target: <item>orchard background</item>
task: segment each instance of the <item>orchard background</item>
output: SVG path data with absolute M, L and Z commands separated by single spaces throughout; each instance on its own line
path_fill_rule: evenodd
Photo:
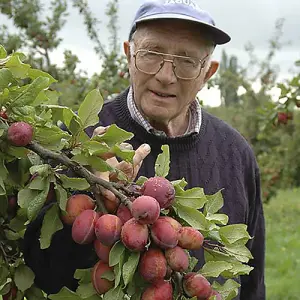
M 294 71 L 289 78 L 278 81 L 279 70 L 273 63 L 274 56 L 285 46 L 282 41 L 284 20 L 278 20 L 274 27 L 274 36 L 269 37 L 269 53 L 264 57 L 258 57 L 254 47 L 249 43 L 245 48 L 251 61 L 248 66 L 242 65 L 235 56 L 229 56 L 225 50 L 222 54 L 221 65 L 216 77 L 209 82 L 209 86 L 216 86 L 221 90 L 222 105 L 214 108 L 210 107 L 206 108 L 238 129 L 252 146 L 257 156 L 262 178 L 262 193 L 265 209 L 267 228 L 267 245 L 266 278 L 268 299 L 299 299 L 296 279 L 300 269 L 300 262 L 297 254 L 300 250 L 300 224 L 297 217 L 300 211 L 300 190 L 300 134 L 300 61 L 291 62 Z M 106 24 L 111 36 L 109 46 L 105 48 L 98 33 L 97 21 L 84 1 L 79 0 L 69 1 L 54 1 L 51 5 L 52 15 L 46 20 L 41 18 L 41 7 L 39 1 L 13 0 L 0 1 L 1 14 L 11 19 L 16 29 L 10 32 L 5 24 L 0 24 L 0 40 L 9 55 L 14 51 L 21 51 L 27 54 L 27 62 L 35 68 L 50 73 L 57 81 L 50 86 L 57 94 L 59 104 L 77 110 L 85 96 L 97 87 L 105 100 L 123 90 L 129 84 L 125 58 L 120 52 L 120 42 L 118 38 L 118 1 L 110 1 L 106 12 L 109 22 Z M 64 51 L 64 62 L 62 66 L 58 66 L 51 62 L 50 53 L 61 46 L 60 32 L 67 20 L 66 12 L 69 4 L 77 8 L 86 28 L 86 33 L 93 43 L 95 51 L 102 63 L 102 70 L 90 76 L 78 68 L 79 58 L 70 51 Z M 281 95 L 276 99 L 271 97 L 270 92 L 274 87 L 281 88 Z M 254 83 L 260 82 L 260 90 L 253 89 Z M 238 93 L 242 86 L 245 93 Z M 252 67 L 249 73 L 249 65 Z

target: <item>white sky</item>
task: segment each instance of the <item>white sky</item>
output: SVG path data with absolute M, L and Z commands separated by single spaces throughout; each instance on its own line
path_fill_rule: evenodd
M 244 49 L 246 43 L 250 42 L 255 46 L 256 54 L 260 57 L 265 57 L 268 49 L 268 39 L 273 35 L 275 28 L 275 23 L 278 18 L 284 18 L 285 20 L 283 40 L 285 41 L 285 46 L 277 54 L 274 61 L 280 68 L 280 78 L 287 78 L 290 74 L 290 70 L 295 60 L 300 59 L 300 0 L 295 0 L 198 0 L 198 4 L 204 9 L 210 12 L 219 27 L 226 31 L 231 35 L 232 41 L 228 44 L 217 48 L 214 55 L 214 59 L 220 59 L 221 50 L 224 49 L 230 54 L 237 55 L 240 62 L 247 65 L 248 57 Z M 51 53 L 51 60 L 56 63 L 60 64 L 63 58 L 63 51 L 68 49 L 78 56 L 81 62 L 80 68 L 91 74 L 99 71 L 101 67 L 101 63 L 93 51 L 94 44 L 88 39 L 82 19 L 76 10 L 71 7 L 71 1 L 67 0 L 70 4 L 69 13 L 66 24 L 60 35 L 63 40 L 63 42 L 57 51 Z M 127 39 L 133 17 L 138 7 L 144 0 L 119 0 L 119 31 L 120 51 L 123 41 Z M 105 45 L 108 40 L 108 32 L 106 28 L 107 20 L 105 11 L 108 0 L 87 0 L 87 2 L 93 12 L 94 16 L 101 20 L 101 24 L 98 26 L 101 40 Z M 219 105 L 219 93 L 216 89 L 208 92 L 205 90 L 201 92 L 201 98 L 204 99 L 205 104 L 212 105 Z M 9 22 L 0 15 L 0 24 L 9 24 Z M 43 0 L 44 3 L 50 3 L 46 0 Z

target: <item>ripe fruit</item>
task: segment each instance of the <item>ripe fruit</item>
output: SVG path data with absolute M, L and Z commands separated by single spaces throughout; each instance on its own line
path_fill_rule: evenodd
M 169 249 L 165 251 L 165 256 L 168 264 L 171 268 L 173 270 L 177 272 L 183 272 L 187 270 L 189 265 L 189 258 L 187 253 L 181 248 L 177 246 L 175 248 Z
M 76 218 L 72 226 L 72 237 L 75 242 L 79 244 L 88 244 L 92 242 L 95 238 L 95 223 L 98 218 L 98 214 L 93 210 L 85 210 L 78 216 Z
M 117 211 L 117 215 L 121 220 L 124 225 L 128 220 L 130 220 L 132 217 L 131 211 L 128 208 L 128 207 L 123 204 L 119 204 L 121 205 L 119 206 Z
M 8 196 L 8 213 L 14 215 L 15 215 L 18 207 L 17 198 L 17 197 L 13 195 L 9 195 L 11 196 Z
M 179 231 L 182 227 L 182 225 L 177 221 L 171 217 L 167 216 L 164 216 L 160 218 L 163 219 L 171 224 L 174 229 L 178 232 L 179 232 Z
M 287 113 L 283 112 L 278 112 L 277 118 L 278 120 L 279 125 L 280 124 L 284 124 L 285 126 L 288 122 L 288 117 Z
M 105 293 L 109 290 L 114 286 L 114 281 L 110 281 L 106 279 L 102 278 L 101 278 L 103 274 L 109 271 L 113 271 L 114 270 L 105 263 L 101 261 L 99 261 L 94 267 L 92 273 L 92 283 L 95 289 L 99 295 L 101 295 Z
M 72 225 L 74 222 L 76 217 L 83 211 L 89 209 L 93 210 L 95 208 L 95 204 L 92 198 L 87 195 L 83 194 L 75 194 L 70 197 L 67 202 L 66 210 L 66 214 L 61 216 L 62 220 L 66 224 Z
M 175 198 L 175 190 L 172 184 L 166 179 L 162 177 L 152 177 L 147 180 L 143 185 L 141 190 L 142 194 L 146 196 L 150 196 L 156 199 L 159 203 L 161 208 L 167 208 L 171 205 Z
M 11 124 L 9 128 L 8 127 L 7 136 L 8 140 L 12 145 L 20 147 L 28 145 L 32 140 L 33 136 L 33 127 L 29 124 L 25 122 L 16 122 L 12 124 Z
M 104 197 L 103 200 L 104 205 L 108 212 L 112 214 L 116 212 L 120 204 L 119 200 L 118 199 L 112 200 L 109 199 Z
M 113 246 L 106 246 L 100 242 L 100 241 L 96 239 L 94 242 L 94 248 L 96 253 L 100 260 L 106 263 L 110 262 L 109 261 L 109 254 L 112 247 Z
M 178 241 L 178 233 L 171 224 L 170 222 L 162 217 L 160 217 L 151 227 L 151 236 L 156 245 L 163 249 L 173 248 L 177 245 Z
M 173 290 L 172 285 L 170 282 L 166 281 L 162 281 L 153 284 L 146 288 L 142 295 L 141 300 L 172 300 Z
M 167 262 L 163 253 L 160 249 L 157 249 L 151 248 L 143 254 L 141 260 L 140 259 L 139 271 L 141 275 L 146 281 L 155 283 L 161 280 L 163 280 L 166 275 L 167 271 Z
M 107 246 L 111 246 L 117 241 L 120 239 L 121 232 L 122 226 L 122 222 L 120 218 L 114 215 L 109 214 L 105 214 L 98 219 L 95 225 L 95 233 L 98 240 L 102 243 Z
M 154 198 L 150 196 L 140 196 L 133 201 L 131 209 L 133 217 L 137 220 L 142 224 L 153 224 L 158 218 L 160 214 L 160 206 L 157 200 Z
M 185 293 L 189 296 L 187 297 L 192 297 L 196 296 L 198 300 L 208 300 L 211 295 L 212 291 L 211 286 L 209 282 L 205 277 L 200 274 L 192 272 L 190 272 L 185 275 L 183 279 L 183 286 Z
M 13 286 L 8 293 L 2 296 L 3 298 L 3 300 L 12 300 L 16 299 L 17 295 L 17 290 L 15 286 Z
M 147 245 L 149 236 L 147 225 L 142 224 L 138 223 L 138 221 L 133 218 L 132 218 L 123 225 L 121 233 L 121 240 L 125 247 L 132 251 L 141 251 L 145 250 L 145 246 Z
M 178 245 L 183 248 L 185 249 L 194 250 L 200 249 L 202 247 L 204 239 L 203 235 L 197 230 L 191 227 L 183 227 L 179 230 L 178 239 Z

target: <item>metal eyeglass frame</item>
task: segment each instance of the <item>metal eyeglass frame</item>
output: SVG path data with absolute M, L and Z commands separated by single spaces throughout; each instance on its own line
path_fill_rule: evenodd
M 138 49 L 133 55 L 135 62 L 135 67 L 140 71 L 145 74 L 151 75 L 155 75 L 161 70 L 164 65 L 165 62 L 170 62 L 172 63 L 173 71 L 176 77 L 176 78 L 184 80 L 193 80 L 199 77 L 203 68 L 205 63 L 205 59 L 209 56 L 209 54 L 207 55 L 202 59 L 198 59 L 196 58 L 200 63 L 200 67 L 198 75 L 191 78 L 187 78 L 179 76 L 176 73 L 176 66 L 174 63 L 174 59 L 172 60 L 164 58 L 164 56 L 169 56 L 175 58 L 187 58 L 196 59 L 194 58 L 196 57 L 183 56 L 179 55 L 175 55 L 164 53 L 153 51 L 145 49 Z M 160 67 L 156 72 L 151 72 L 153 73 L 146 72 L 138 68 L 136 61 L 136 57 L 139 52 L 145 52 L 150 53 L 157 54 L 162 56 L 162 61 Z

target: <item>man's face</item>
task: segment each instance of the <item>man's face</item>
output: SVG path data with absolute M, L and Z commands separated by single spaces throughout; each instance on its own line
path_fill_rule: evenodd
M 130 56 L 127 43 L 127 52 L 125 44 L 125 51 L 128 57 L 130 77 L 133 88 L 135 102 L 141 113 L 151 121 L 164 124 L 168 124 L 172 120 L 181 116 L 184 117 L 187 113 L 189 104 L 195 99 L 196 95 L 207 80 L 213 73 L 206 72 L 208 68 L 202 69 L 201 73 L 196 79 L 188 80 L 178 79 L 174 73 L 172 63 L 166 62 L 156 75 L 149 75 L 142 72 L 136 68 L 134 58 Z M 200 38 L 199 30 L 197 31 L 194 25 L 188 22 L 171 20 L 163 21 L 148 22 L 139 28 L 136 33 L 134 39 L 135 48 L 134 52 L 140 49 L 145 49 L 170 54 L 195 57 L 195 58 L 202 59 L 208 55 L 212 48 L 208 46 L 206 42 Z M 172 60 L 172 57 L 165 56 L 166 59 Z

